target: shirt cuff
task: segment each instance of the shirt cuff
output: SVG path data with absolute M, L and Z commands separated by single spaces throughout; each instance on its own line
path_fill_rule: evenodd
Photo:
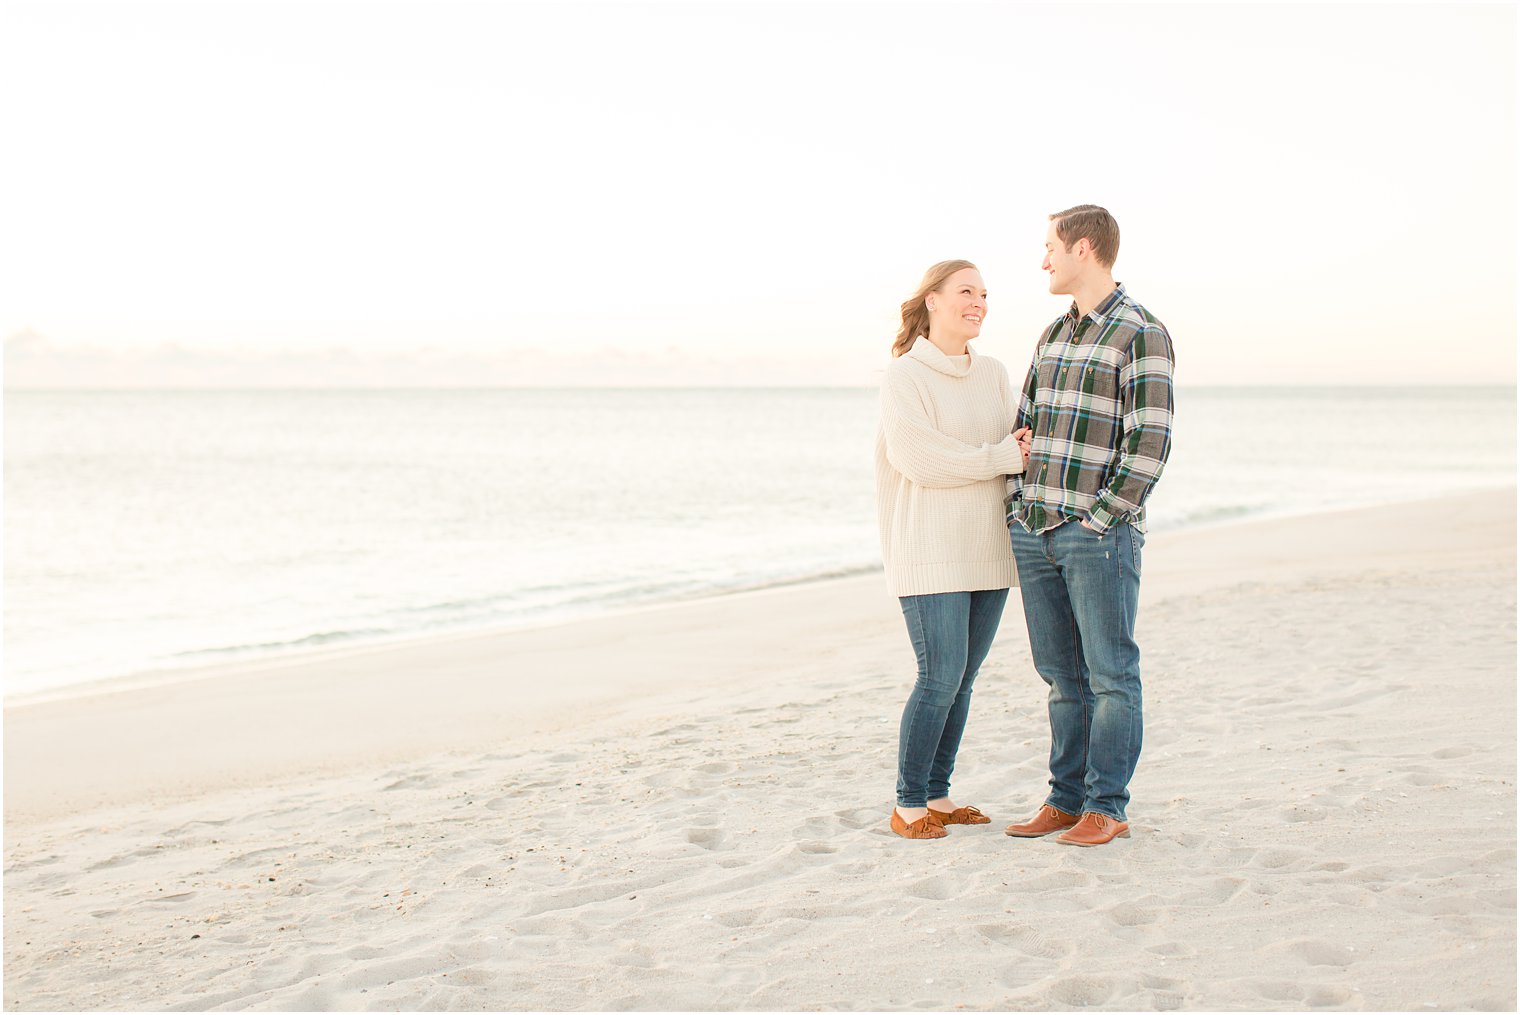
M 1086 523 L 1100 533 L 1105 533 L 1116 521 L 1115 517 L 1100 501 L 1094 504 Z

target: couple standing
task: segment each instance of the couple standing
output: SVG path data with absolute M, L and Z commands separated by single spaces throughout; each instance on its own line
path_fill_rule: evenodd
M 1019 585 L 1035 668 L 1049 686 L 1050 794 L 1031 820 L 1006 828 L 1011 837 L 1040 837 L 1059 831 L 1062 844 L 1096 846 L 1129 835 L 1126 808 L 1142 737 L 1141 687 L 1134 633 L 1140 577 L 1144 503 L 1170 453 L 1174 358 L 1168 331 L 1112 279 L 1120 230 L 1104 208 L 1084 204 L 1050 216 L 1044 263 L 1051 293 L 1071 296 L 1075 302 L 1041 336 L 1022 390 L 1012 388 L 1003 365 L 970 349 L 987 312 L 986 290 L 976 266 L 962 260 L 931 266 L 914 296 L 902 304 L 902 322 L 883 384 L 876 468 L 883 555 L 890 586 L 900 602 L 918 662 L 918 677 L 901 719 L 894 832 L 907 838 L 943 838 L 946 824 L 988 824 L 991 819 L 950 799 L 950 778 L 969 710 L 973 682 L 996 634 L 1010 586 Z

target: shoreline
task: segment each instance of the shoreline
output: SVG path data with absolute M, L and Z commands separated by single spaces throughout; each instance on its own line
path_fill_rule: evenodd
M 587 613 L 518 623 L 500 623 L 427 633 L 401 632 L 379 638 L 329 646 L 293 648 L 245 658 L 158 667 L 19 693 L 5 698 L 3 708 L 21 707 L 180 684 L 242 674 L 251 670 L 276 669 L 302 664 L 466 640 L 504 637 L 527 632 L 552 631 L 597 621 L 615 619 L 731 598 L 783 593 L 797 588 L 862 580 L 884 573 L 880 565 L 858 571 L 788 579 L 763 585 L 597 609 Z M 207 654 L 228 650 L 202 650 Z
M 693 604 L 784 591 L 804 587 L 862 580 L 883 575 L 879 563 L 871 567 L 788 579 L 725 591 L 693 593 L 677 597 L 588 610 L 582 614 L 516 622 L 503 622 L 432 632 L 402 632 L 330 646 L 291 648 L 235 658 L 157 667 L 5 695 L 0 708 L 9 709 L 168 686 L 321 661 L 472 639 L 504 637 L 525 632 L 557 630 L 598 621 L 685 607 Z M 1149 532 L 1147 540 L 1175 538 L 1258 525 L 1398 507 L 1416 508 L 1449 500 L 1451 496 L 1488 497 L 1517 489 L 1514 485 L 1481 485 L 1435 499 L 1427 498 L 1342 505 L 1318 510 L 1291 510 L 1201 522 Z M 226 649 L 197 650 L 201 654 L 234 651 Z
M 777 663 L 778 670 L 803 664 L 811 653 L 863 642 L 897 645 L 902 621 L 879 573 L 827 579 L 638 607 L 540 627 L 433 635 L 385 644 L 305 651 L 283 657 L 143 674 L 90 684 L 88 692 L 5 704 L 5 822 L 55 817 L 85 807 L 194 795 L 221 787 L 340 772 L 452 750 L 488 747 L 506 729 L 564 730 L 566 709 L 581 717 L 613 715 L 640 700 L 683 699 L 664 671 L 675 658 L 720 670 L 728 658 L 753 659 L 771 650 L 772 629 L 805 634 Z M 1364 535 L 1430 500 L 1199 529 L 1174 530 L 1147 537 L 1141 612 L 1179 594 L 1191 595 L 1310 566 L 1326 576 L 1360 569 L 1381 549 Z M 1329 525 L 1341 535 L 1306 555 L 1291 546 L 1292 533 L 1306 525 Z M 503 693 L 504 675 L 547 667 L 559 668 L 552 690 L 524 682 Z M 1514 488 L 1478 496 L 1492 525 L 1515 500 Z M 272 742 L 260 746 L 241 733 L 250 721 L 272 732 Z M 1020 619 L 1013 595 L 998 638 L 1003 642 Z M 46 788 L 13 773 L 53 772 Z M 153 730 L 166 723 L 181 736 L 165 744 Z M 625 669 L 609 680 L 606 662 L 614 651 Z M 151 721 L 151 726 L 122 727 L 121 712 Z M 481 709 L 448 703 L 444 694 L 482 703 Z
M 1133 836 L 1093 851 L 1003 836 L 1003 823 L 1027 817 L 1043 796 L 1049 729 L 1018 606 L 1008 612 L 982 674 L 955 774 L 955 799 L 980 806 L 994 821 L 931 843 L 907 842 L 888 832 L 899 712 L 914 674 L 900 615 L 879 576 L 699 602 L 539 631 L 380 651 L 230 677 L 6 710 L 5 996 L 8 1009 L 553 1010 L 1054 1010 L 1514 1010 L 1516 993 L 1515 493 L 1467 501 L 1461 526 L 1425 527 L 1399 506 L 1148 538 L 1139 625 L 1146 700 L 1145 742 L 1129 812 Z

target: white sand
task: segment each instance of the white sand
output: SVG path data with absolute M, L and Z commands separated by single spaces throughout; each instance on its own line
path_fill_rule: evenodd
M 979 684 L 954 790 L 996 820 L 936 842 L 906 842 L 888 833 L 899 712 L 914 674 L 900 615 L 876 576 L 677 606 L 535 632 L 457 638 L 259 666 L 185 682 L 7 707 L 5 721 L 5 1008 L 544 1009 L 1515 1009 L 1516 1003 L 1515 498 L 1512 491 L 1448 505 L 1410 505 L 1151 538 L 1140 627 L 1148 728 L 1130 810 L 1134 838 L 1089 851 L 1001 835 L 1043 799 L 1048 728 L 1016 598 Z M 1461 530 L 1425 530 L 1461 508 Z

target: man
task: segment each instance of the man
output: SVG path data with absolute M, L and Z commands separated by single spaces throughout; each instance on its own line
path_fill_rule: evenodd
M 1044 331 L 1025 382 L 1016 426 L 1033 428 L 1033 445 L 1024 475 L 1010 477 L 1009 527 L 1035 668 L 1049 687 L 1048 706 L 1051 734 L 1049 796 L 1032 820 L 1006 828 L 1009 836 L 1036 837 L 1062 831 L 1058 843 L 1095 847 L 1129 835 L 1126 806 L 1143 735 L 1139 653 L 1133 637 L 1138 601 L 1145 501 L 1161 473 L 1171 447 L 1174 357 L 1168 330 L 1113 281 L 1112 269 L 1119 247 L 1119 228 L 1107 209 L 1084 204 L 1051 216 L 1043 265 L 1052 293 L 1072 296 L 1072 307 Z

